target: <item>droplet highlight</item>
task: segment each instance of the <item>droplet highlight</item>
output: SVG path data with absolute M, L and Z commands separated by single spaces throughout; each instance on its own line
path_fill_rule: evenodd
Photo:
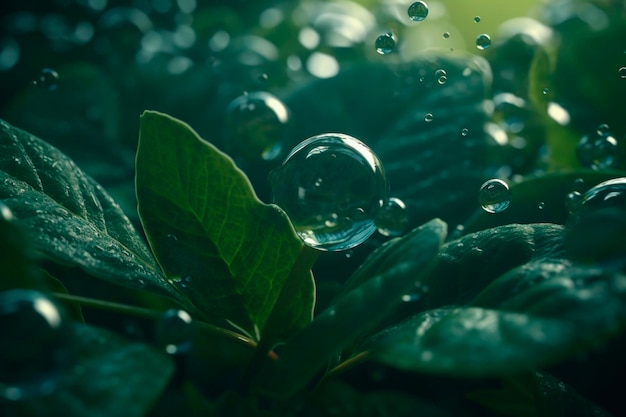
M 512 194 L 508 185 L 505 181 L 498 179 L 490 179 L 481 186 L 479 192 L 479 203 L 484 211 L 493 214 L 502 212 L 508 208 L 511 202 Z
M 409 18 L 413 21 L 421 21 L 425 20 L 428 15 L 429 11 L 428 7 L 426 3 L 422 1 L 413 2 L 409 7 L 407 11 Z
M 269 180 L 272 191 L 272 201 L 287 213 L 298 235 L 306 245 L 324 251 L 338 251 L 351 249 L 366 240 L 377 228 L 375 222 L 383 202 L 387 200 L 388 186 L 382 163 L 376 155 L 366 144 L 351 136 L 339 133 L 328 133 L 311 137 L 298 145 L 291 151 L 282 164 L 270 173 Z

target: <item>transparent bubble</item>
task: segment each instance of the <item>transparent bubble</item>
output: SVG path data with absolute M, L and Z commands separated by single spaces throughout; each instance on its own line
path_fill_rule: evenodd
M 394 36 L 392 32 L 388 32 L 381 35 L 376 39 L 375 44 L 376 51 L 380 54 L 385 55 L 391 53 L 394 49 L 396 45 L 396 41 Z
M 58 86 L 58 82 L 59 76 L 57 72 L 53 69 L 49 68 L 43 68 L 40 72 L 36 79 L 32 80 L 32 84 L 44 89 L 51 91 L 56 90 Z
M 477 36 L 476 40 L 476 44 L 477 48 L 481 50 L 485 50 L 489 48 L 491 45 L 491 39 L 489 35 L 485 34 L 481 34 Z
M 443 69 L 439 69 L 435 71 L 435 76 L 437 77 L 446 76 L 447 74 L 447 72 Z
M 475 23 L 479 23 L 481 20 L 480 16 L 475 16 L 473 19 L 473 20 Z
M 428 15 L 429 10 L 427 4 L 422 1 L 418 1 L 411 4 L 407 10 L 409 18 L 413 21 L 423 21 Z
M 613 167 L 617 162 L 619 149 L 617 140 L 608 131 L 601 134 L 598 131 L 591 134 L 583 136 L 577 146 L 577 153 L 578 161 L 582 166 L 596 170 L 601 170 Z
M 338 133 L 330 133 L 314 136 L 304 141 L 294 148 L 279 167 L 272 171 L 269 179 L 272 190 L 272 201 L 286 211 L 298 235 L 308 246 L 327 251 L 337 251 L 350 249 L 365 241 L 376 229 L 375 220 L 387 195 L 388 185 L 382 164 L 379 159 L 367 145 L 349 135 Z
M 446 83 L 447 81 L 447 77 L 444 75 L 440 76 L 437 80 L 438 84 L 442 85 Z
M 539 202 L 538 207 L 539 210 L 543 210 L 545 207 L 545 202 L 541 201 L 543 202 Z
M 424 118 L 425 122 L 431 122 L 434 118 L 433 114 L 431 113 L 427 113 Z
M 446 39 L 448 39 L 450 37 L 450 33 L 448 32 L 444 32 L 443 34 L 443 38 Z
M 171 355 L 185 353 L 189 351 L 192 344 L 194 327 L 192 318 L 186 311 L 177 309 L 171 309 L 164 312 L 159 318 L 157 322 L 155 331 L 157 344 L 164 348 L 167 353 Z
M 461 135 L 464 137 L 468 135 L 469 133 L 469 129 L 467 128 L 463 128 L 461 131 Z
M 599 136 L 610 134 L 610 127 L 607 125 L 609 124 L 601 124 L 597 127 L 596 132 L 596 134 Z
M 546 88 L 542 89 L 542 94 L 544 95 L 548 95 L 550 93 L 550 89 L 549 88 Z
M 275 160 L 284 154 L 284 143 L 288 134 L 290 123 L 290 114 L 283 102 L 275 96 L 267 92 L 249 92 L 236 98 L 227 106 L 224 123 L 224 130 L 223 134 L 226 152 L 240 155 L 251 161 L 270 161 Z
M 406 231 L 408 224 L 408 216 L 404 202 L 396 197 L 391 197 L 383 207 L 376 218 L 376 225 L 379 233 L 385 236 L 397 236 L 401 235 Z
M 621 79 L 626 79 L 626 66 L 619 68 L 619 75 Z
M 575 213 L 578 208 L 578 207 L 582 201 L 582 194 L 577 191 L 573 191 L 567 194 L 565 203 L 568 211 L 571 214 Z
M 53 392 L 58 384 L 65 368 L 70 364 L 72 358 L 69 325 L 58 305 L 41 292 L 24 289 L 12 289 L 0 292 L 0 399 L 16 401 L 47 395 Z
M 511 192 L 508 185 L 505 181 L 498 179 L 490 179 L 483 184 L 480 188 L 479 195 L 479 203 L 484 211 L 490 213 L 498 213 L 502 212 L 508 208 L 511 202 Z

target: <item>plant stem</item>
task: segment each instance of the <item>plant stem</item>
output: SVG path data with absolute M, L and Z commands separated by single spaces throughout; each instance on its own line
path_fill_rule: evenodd
M 71 303 L 88 306 L 94 308 L 150 319 L 158 319 L 162 312 L 150 309 L 113 302 L 55 292 L 51 294 L 57 299 Z M 237 333 L 196 319 L 195 322 L 198 328 L 214 335 L 239 342 L 251 348 L 257 348 L 256 342 L 249 338 Z
M 364 351 L 346 360 L 335 367 L 328 371 L 316 385 L 314 389 L 314 393 L 316 392 L 325 384 L 330 380 L 336 377 L 342 373 L 368 360 L 370 355 L 368 351 Z

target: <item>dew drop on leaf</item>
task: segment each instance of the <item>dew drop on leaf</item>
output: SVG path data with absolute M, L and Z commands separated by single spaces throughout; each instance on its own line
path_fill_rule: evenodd
M 507 209 L 511 202 L 511 192 L 509 186 L 505 181 L 498 179 L 490 179 L 481 186 L 479 192 L 479 203 L 484 211 L 490 213 L 500 213 Z
M 376 225 L 379 233 L 385 236 L 397 236 L 401 235 L 406 231 L 408 224 L 408 216 L 404 202 L 398 198 L 392 196 L 382 208 L 376 218 Z
M 287 213 L 298 235 L 307 246 L 327 251 L 338 251 L 350 249 L 365 241 L 376 229 L 375 220 L 384 201 L 387 201 L 388 186 L 382 163 L 372 150 L 364 143 L 349 135 L 338 133 L 329 133 L 314 136 L 302 142 L 291 151 L 282 164 L 270 173 L 269 180 L 272 191 L 272 201 Z
M 379 36 L 378 36 L 375 42 L 375 47 L 378 54 L 385 55 L 391 53 L 394 49 L 396 45 L 396 41 L 394 35 L 390 32 L 388 32 Z
M 418 1 L 411 4 L 407 10 L 409 18 L 413 21 L 421 21 L 425 20 L 428 15 L 429 10 L 427 4 L 422 1 Z
M 52 91 L 57 89 L 59 76 L 57 72 L 53 69 L 49 68 L 43 68 L 40 72 L 36 78 L 32 82 L 32 84 L 46 90 Z
M 12 289 L 0 292 L 0 399 L 18 401 L 48 395 L 54 391 L 66 367 L 70 365 L 72 358 L 67 321 L 60 307 L 43 293 L 37 291 L 24 289 Z
M 170 355 L 186 353 L 191 348 L 194 328 L 192 318 L 186 311 L 177 309 L 171 309 L 164 312 L 159 318 L 156 324 L 155 332 L 157 344 L 163 348 Z
M 290 114 L 284 103 L 274 95 L 267 92 L 260 91 L 247 93 L 236 98 L 227 106 L 224 123 L 224 131 L 223 138 L 227 152 L 239 155 L 250 161 L 271 161 L 275 160 L 283 155 L 283 145 L 288 132 L 290 121 Z
M 485 34 L 481 34 L 477 36 L 476 41 L 476 45 L 479 50 L 484 50 L 488 49 L 491 45 L 491 39 L 489 35 Z

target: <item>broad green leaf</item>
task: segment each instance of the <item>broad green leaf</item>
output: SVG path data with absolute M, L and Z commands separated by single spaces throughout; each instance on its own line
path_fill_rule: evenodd
M 256 387 L 264 394 L 274 397 L 286 397 L 304 388 L 314 375 L 321 370 L 333 354 L 343 347 L 374 327 L 391 311 L 400 303 L 403 295 L 412 288 L 414 284 L 429 267 L 445 237 L 447 226 L 442 220 L 435 219 L 420 227 L 419 238 L 415 237 L 414 248 L 414 256 L 382 272 L 339 298 L 314 319 L 312 323 L 288 340 L 286 345 L 278 360 L 265 366 L 256 379 Z
M 556 363 L 584 350 L 602 343 L 626 327 L 626 276 L 615 269 L 574 265 L 568 268 L 559 268 L 555 273 L 547 274 L 540 268 L 519 269 L 504 275 L 484 291 L 496 294 L 481 294 L 476 300 L 476 305 L 486 305 L 491 308 L 475 307 L 444 308 L 423 312 L 384 332 L 372 343 L 372 350 L 381 361 L 406 370 L 462 376 L 497 376 L 508 375 Z M 500 291 L 504 287 L 509 291 Z
M 226 319 L 257 339 L 275 305 L 282 287 L 298 257 L 302 244 L 296 236 L 286 215 L 277 206 L 263 204 L 256 196 L 247 178 L 235 165 L 231 159 L 209 143 L 203 140 L 186 124 L 169 116 L 148 110 L 142 115 L 136 171 L 136 183 L 140 217 L 152 249 L 166 274 L 201 312 L 214 319 Z M 307 268 L 297 279 L 301 281 L 299 300 L 284 315 L 285 326 L 283 334 L 287 335 L 307 324 L 311 319 L 314 300 L 312 275 Z
M 57 263 L 79 267 L 91 275 L 128 287 L 147 289 L 183 301 L 174 287 L 170 285 L 162 274 L 148 247 L 119 207 L 101 186 L 83 172 L 66 156 L 57 149 L 36 137 L 0 120 L 0 200 L 10 207 L 22 228 L 26 230 L 36 249 L 46 257 Z
M 163 353 L 150 346 L 125 340 L 113 333 L 99 328 L 76 324 L 69 340 L 76 361 L 60 375 L 57 388 L 51 395 L 23 402 L 9 404 L 5 403 L 9 415 L 18 415 L 24 417 L 42 417 L 55 415 L 71 417 L 105 417 L 116 416 L 138 417 L 145 416 L 166 387 L 174 369 L 174 362 Z

